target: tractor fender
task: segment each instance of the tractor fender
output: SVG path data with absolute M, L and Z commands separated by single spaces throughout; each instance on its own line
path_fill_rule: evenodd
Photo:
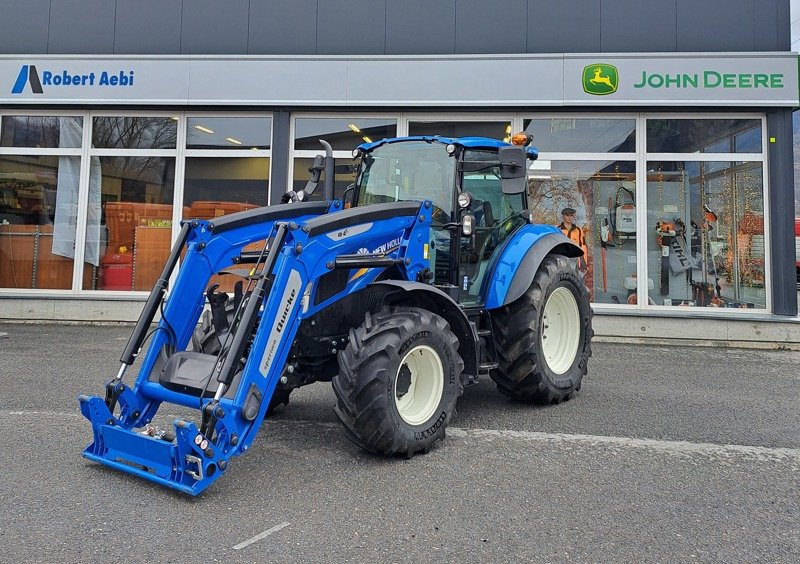
M 478 372 L 478 360 L 476 348 L 477 339 L 472 326 L 462 308 L 449 295 L 435 287 L 427 284 L 417 282 L 400 280 L 381 280 L 370 285 L 371 290 L 380 288 L 386 292 L 383 304 L 388 305 L 400 304 L 423 308 L 433 312 L 445 319 L 453 332 L 459 340 L 459 353 L 464 363 L 464 375 L 476 376 Z
M 507 305 L 520 297 L 528 290 L 541 263 L 548 254 L 557 254 L 572 258 L 583 256 L 582 249 L 553 226 L 529 225 L 519 230 L 502 250 L 497 260 L 489 282 L 485 307 L 491 309 Z

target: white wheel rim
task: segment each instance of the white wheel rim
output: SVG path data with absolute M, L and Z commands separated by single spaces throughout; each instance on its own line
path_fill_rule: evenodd
M 544 308 L 541 335 L 542 348 L 546 362 L 551 371 L 556 374 L 563 374 L 571 367 L 577 354 L 581 330 L 580 314 L 577 302 L 572 292 L 564 287 L 558 287 L 549 296 Z
M 402 419 L 410 425 L 419 425 L 426 422 L 435 412 L 440 402 L 444 386 L 444 371 L 440 357 L 434 349 L 425 345 L 420 345 L 411 349 L 402 359 L 393 387 L 393 395 L 397 409 Z

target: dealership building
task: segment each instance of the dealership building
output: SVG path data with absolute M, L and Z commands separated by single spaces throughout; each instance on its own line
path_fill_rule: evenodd
M 333 144 L 337 197 L 354 179 L 352 149 L 360 143 L 404 135 L 480 136 L 507 139 L 516 131 L 531 133 L 540 156 L 529 168 L 528 190 L 535 221 L 559 224 L 563 207 L 574 208 L 588 245 L 588 280 L 599 334 L 693 339 L 782 340 L 796 316 L 792 112 L 798 105 L 798 59 L 790 50 L 789 0 L 509 0 L 493 3 L 476 0 L 312 0 L 81 0 L 7 0 L 0 5 L 0 216 L 0 319 L 135 320 L 185 218 L 208 218 L 278 202 L 284 192 L 304 186 L 321 137 Z

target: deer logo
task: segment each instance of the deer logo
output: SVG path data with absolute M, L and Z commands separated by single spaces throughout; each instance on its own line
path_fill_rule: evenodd
M 614 93 L 617 89 L 618 83 L 618 73 L 617 68 L 612 65 L 600 63 L 586 66 L 583 71 L 583 88 L 586 93 L 594 95 L 606 95 Z

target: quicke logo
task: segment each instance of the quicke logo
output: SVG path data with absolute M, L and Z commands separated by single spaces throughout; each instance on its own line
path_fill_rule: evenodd
M 607 95 L 616 92 L 619 82 L 619 76 L 617 68 L 609 64 L 599 63 L 586 66 L 583 70 L 582 81 L 584 91 L 589 94 L 596 95 Z

